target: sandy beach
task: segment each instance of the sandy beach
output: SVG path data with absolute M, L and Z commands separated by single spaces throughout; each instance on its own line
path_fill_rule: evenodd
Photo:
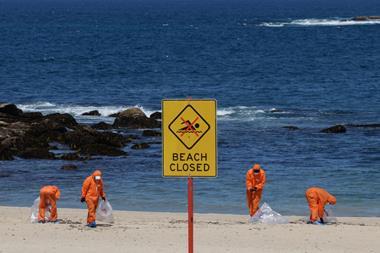
M 90 229 L 84 226 L 86 214 L 86 209 L 59 209 L 59 218 L 62 219 L 62 224 L 31 224 L 29 220 L 30 208 L 8 207 L 0 207 L 0 253 L 19 252 L 143 252 L 187 252 L 187 213 L 158 213 L 119 211 L 114 212 L 115 224 L 99 224 L 96 229 Z M 304 224 L 302 217 L 289 217 L 290 224 L 282 225 L 249 224 L 247 216 L 215 214 L 195 214 L 195 252 L 312 252 L 380 252 L 380 218 L 372 218 L 346 217 L 338 218 L 338 223 L 334 225 L 317 226 Z

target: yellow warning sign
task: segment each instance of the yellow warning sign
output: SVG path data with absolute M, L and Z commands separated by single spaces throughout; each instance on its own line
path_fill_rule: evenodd
M 217 158 L 216 105 L 216 100 L 162 100 L 162 126 L 163 177 L 213 177 L 217 176 Z

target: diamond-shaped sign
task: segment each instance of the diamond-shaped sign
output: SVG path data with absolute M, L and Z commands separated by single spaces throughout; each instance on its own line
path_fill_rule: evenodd
M 190 150 L 195 146 L 208 131 L 210 128 L 210 126 L 207 122 L 191 105 L 187 105 L 175 118 L 169 125 L 169 129 L 186 148 Z

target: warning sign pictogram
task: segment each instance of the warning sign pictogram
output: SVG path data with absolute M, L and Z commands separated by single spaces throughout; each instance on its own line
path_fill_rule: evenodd
M 207 122 L 191 105 L 187 105 L 177 116 L 169 125 L 170 130 L 187 149 L 192 149 L 201 139 L 207 132 L 210 128 L 210 126 Z
M 162 144 L 163 156 L 163 177 L 215 177 L 217 174 L 217 157 L 216 124 L 216 100 L 162 100 L 162 132 L 163 140 Z

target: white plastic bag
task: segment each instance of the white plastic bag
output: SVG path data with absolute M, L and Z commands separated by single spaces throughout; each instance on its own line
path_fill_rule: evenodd
M 109 223 L 113 223 L 114 219 L 113 220 L 112 207 L 108 200 L 104 201 L 100 201 L 100 202 L 96 212 L 96 219 L 100 221 Z
M 38 222 L 39 208 L 40 199 L 39 197 L 35 199 L 33 204 L 31 208 L 31 218 L 30 216 L 31 223 L 36 223 Z M 51 206 L 48 206 L 45 211 L 45 219 L 49 219 L 50 215 L 50 210 Z
M 331 205 L 327 205 L 325 208 L 324 212 L 323 221 L 328 224 L 333 224 L 337 223 L 337 219 L 334 215 L 333 212 L 332 208 L 333 209 Z
M 252 218 L 251 216 L 250 222 L 255 223 L 275 224 L 284 224 L 288 223 L 288 219 L 280 214 L 272 210 L 270 206 L 266 203 L 263 203 L 263 204 L 255 214 Z

